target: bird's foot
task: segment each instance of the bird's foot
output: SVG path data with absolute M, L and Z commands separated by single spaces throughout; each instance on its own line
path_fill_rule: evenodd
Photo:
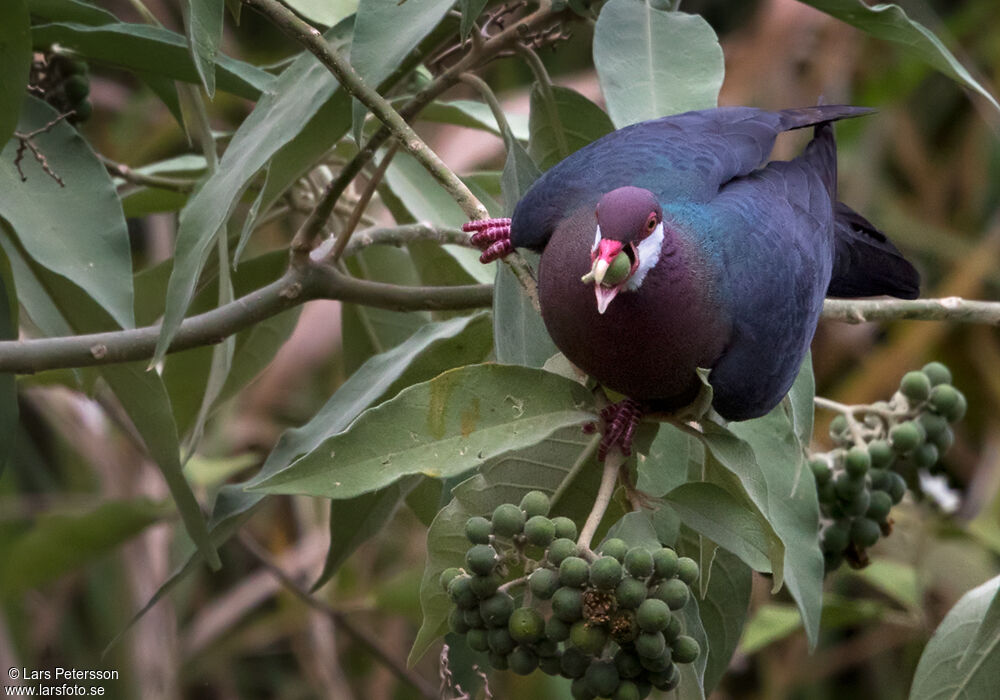
M 601 417 L 604 424 L 603 435 L 598 450 L 598 459 L 604 460 L 609 450 L 617 445 L 625 456 L 630 456 L 633 436 L 643 414 L 642 406 L 635 400 L 627 398 L 621 401 L 609 405 L 601 411 Z
M 514 249 L 510 239 L 510 230 L 511 218 L 493 218 L 487 219 L 470 221 L 463 225 L 462 231 L 474 233 L 469 240 L 473 245 L 483 251 L 479 261 L 485 264 L 510 254 Z

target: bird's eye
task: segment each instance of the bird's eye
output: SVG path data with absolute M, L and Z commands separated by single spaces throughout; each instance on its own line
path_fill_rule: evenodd
M 652 232 L 655 228 L 657 224 L 655 214 L 651 214 L 647 221 L 646 227 L 648 231 Z

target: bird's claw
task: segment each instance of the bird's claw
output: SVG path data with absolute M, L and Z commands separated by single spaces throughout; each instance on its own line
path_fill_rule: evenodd
M 510 230 L 511 218 L 493 218 L 487 219 L 470 221 L 463 225 L 462 231 L 474 233 L 470 238 L 470 242 L 476 247 L 483 251 L 479 261 L 485 264 L 510 254 L 514 249 L 510 239 Z
M 631 455 L 631 445 L 634 434 L 643 414 L 642 406 L 633 399 L 627 398 L 619 402 L 611 404 L 601 411 L 601 415 L 604 425 L 604 432 L 598 450 L 598 459 L 604 460 L 609 450 L 617 445 L 625 456 Z

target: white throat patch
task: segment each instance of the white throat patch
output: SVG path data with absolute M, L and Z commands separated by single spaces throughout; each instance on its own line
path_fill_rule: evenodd
M 663 222 L 661 221 L 651 234 L 638 244 L 636 248 L 639 264 L 633 275 L 625 282 L 624 289 L 634 291 L 640 287 L 646 275 L 658 263 L 664 240 Z

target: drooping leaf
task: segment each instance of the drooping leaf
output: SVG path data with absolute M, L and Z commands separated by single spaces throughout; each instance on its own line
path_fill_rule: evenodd
M 104 24 L 93 26 L 69 22 L 57 22 L 32 28 L 32 37 L 35 47 L 42 49 L 56 43 L 72 49 L 86 59 L 191 83 L 200 83 L 198 72 L 189 52 L 186 37 L 161 27 L 129 23 Z M 216 59 L 216 80 L 218 89 L 249 99 L 258 99 L 273 88 L 274 77 L 265 71 L 220 53 Z
M 282 72 L 271 89 L 263 95 L 252 112 L 236 131 L 216 170 L 192 197 L 181 213 L 177 236 L 175 263 L 168 288 L 166 308 L 153 362 L 161 361 L 181 323 L 193 296 L 196 281 L 211 250 L 216 236 L 231 213 L 240 196 L 256 173 L 272 158 L 279 149 L 293 139 L 322 106 L 329 101 L 337 87 L 332 75 L 310 54 L 303 54 Z M 335 47 L 340 45 L 344 29 L 333 28 L 325 36 Z
M 19 416 L 16 379 L 14 373 L 0 373 L 0 478 L 2 476 L 8 460 L 14 447 L 14 438 Z M 12 270 L 4 252 L 0 248 L 0 340 L 15 340 L 18 336 L 18 313 L 19 309 Z
M 619 128 L 637 122 L 695 109 L 714 108 L 723 79 L 724 67 L 723 54 L 716 35 L 706 20 L 701 16 L 656 9 L 650 0 L 610 0 L 601 10 L 596 24 L 593 45 L 594 62 L 612 121 Z
M 379 489 L 413 473 L 443 478 L 458 475 L 503 452 L 536 444 L 560 428 L 593 419 L 591 394 L 581 385 L 543 371 L 516 365 L 471 365 L 443 373 L 434 379 L 408 388 L 389 401 L 362 414 L 345 432 L 332 436 L 284 470 L 264 480 L 255 482 L 248 488 L 267 493 L 296 493 L 339 499 Z
M 590 100 L 572 89 L 559 86 L 551 86 L 553 104 L 549 104 L 545 97 L 546 93 L 537 82 L 531 89 L 529 126 L 531 134 L 527 151 L 542 171 L 547 170 L 570 154 L 614 130 L 614 125 L 606 113 Z M 562 134 L 562 141 L 557 137 L 557 132 Z
M 3 548 L 2 554 L 5 565 L 0 572 L 0 598 L 19 598 L 28 589 L 44 585 L 77 568 L 96 561 L 105 556 L 149 526 L 169 515 L 171 511 L 170 506 L 143 499 L 125 501 L 109 501 L 86 513 L 46 513 L 35 520 L 31 527 Z
M 703 700 L 707 697 L 705 678 L 708 661 L 711 652 L 710 641 L 706 633 L 700 610 L 702 603 L 697 595 L 691 595 L 687 604 L 680 612 L 683 623 L 683 634 L 694 637 L 702 649 L 702 653 L 694 663 L 681 665 L 681 682 L 676 691 L 678 698 L 685 700 Z M 695 559 L 702 569 L 701 577 L 707 576 L 709 572 L 704 570 L 704 561 L 701 539 L 689 530 L 682 530 L 682 535 L 676 544 L 676 548 L 680 554 Z
M 33 138 L 36 146 L 46 155 L 49 167 L 66 183 L 63 188 L 32 158 L 25 158 L 20 164 L 27 180 L 22 181 L 14 162 L 17 145 L 13 140 L 0 153 L 0 214 L 9 224 L 32 259 L 53 272 L 70 279 L 99 304 L 123 328 L 133 328 L 131 261 L 129 241 L 124 216 L 111 179 L 88 145 L 69 124 L 61 122 Z M 43 127 L 57 117 L 55 110 L 40 100 L 29 96 L 25 101 L 19 129 L 27 132 Z
M 700 617 L 708 640 L 708 653 L 704 677 L 704 688 L 706 695 L 710 694 L 721 680 L 739 643 L 748 614 L 752 587 L 752 571 L 734 555 L 721 549 L 716 554 L 706 596 L 698 601 Z
M 811 353 L 807 353 L 794 383 L 788 395 L 790 416 L 795 433 L 801 446 L 807 451 L 812 438 L 814 419 L 815 380 L 812 366 Z
M 396 0 L 359 0 L 350 55 L 351 65 L 368 86 L 377 87 L 429 33 L 437 26 L 453 4 L 455 0 L 424 0 L 418 3 L 400 3 Z M 356 143 L 362 144 L 362 128 L 367 108 L 358 101 L 353 102 L 353 132 Z M 386 27 L 392 27 L 392 31 L 386 31 Z
M 224 0 L 188 0 L 185 16 L 186 29 L 190 52 L 199 77 L 210 99 L 215 96 L 215 64 L 222 36 L 225 7 Z
M 590 455 L 580 474 L 554 503 L 552 515 L 565 515 L 580 524 L 590 509 L 598 486 L 601 470 L 592 449 L 592 438 L 582 433 L 578 427 L 564 428 L 538 444 L 499 456 L 482 467 L 478 474 L 464 481 L 452 490 L 450 501 L 435 516 L 427 536 L 428 554 L 420 589 L 420 598 L 423 620 L 407 661 L 412 666 L 447 628 L 446 620 L 452 605 L 438 581 L 442 571 L 451 566 L 463 566 L 469 543 L 464 534 L 465 522 L 473 515 L 488 515 L 501 503 L 518 503 L 528 490 L 539 490 L 551 495 L 560 487 L 574 463 L 588 450 Z
M 1000 103 L 983 85 L 979 83 L 947 48 L 941 40 L 922 24 L 910 18 L 901 6 L 891 3 L 881 3 L 869 5 L 859 0 L 799 0 L 805 4 L 812 6 L 879 39 L 900 45 L 903 49 L 915 55 L 947 76 L 984 97 L 995 108 L 1000 111 Z
M 1000 614 L 996 614 L 997 607 L 994 603 L 1000 590 L 1000 577 L 996 577 L 965 594 L 946 615 L 926 646 L 918 664 L 909 696 L 911 700 L 945 698 L 975 700 L 994 697 L 1000 682 Z
M 435 101 L 423 109 L 418 116 L 419 120 L 450 124 L 488 131 L 500 137 L 502 133 L 496 123 L 490 108 L 482 102 L 471 100 L 452 100 L 450 101 Z M 525 115 L 513 113 L 505 113 L 513 137 L 520 141 L 528 141 L 530 132 L 529 125 L 529 118 Z
M 32 59 L 32 51 L 29 10 L 26 0 L 9 0 L 4 4 L 0 26 L 0 144 L 6 143 L 17 127 L 22 103 L 25 97 Z

